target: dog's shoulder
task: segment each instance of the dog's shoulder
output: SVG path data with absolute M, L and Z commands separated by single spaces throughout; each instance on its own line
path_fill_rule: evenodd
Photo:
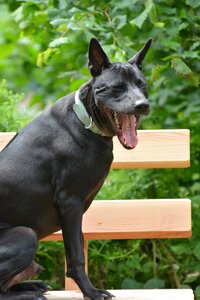
M 73 109 L 74 100 L 75 96 L 75 92 L 73 92 L 63 97 L 58 100 L 48 109 L 43 113 L 48 113 L 48 112 L 52 114 L 53 115 L 59 115 L 59 118 L 62 114 L 66 114 L 68 112 L 72 111 Z

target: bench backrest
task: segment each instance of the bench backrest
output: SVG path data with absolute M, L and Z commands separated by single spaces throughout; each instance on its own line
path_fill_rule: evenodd
M 117 138 L 114 138 L 114 160 L 111 168 L 117 169 L 126 168 L 185 168 L 190 166 L 190 134 L 189 130 L 185 129 L 181 129 L 179 130 L 138 130 L 138 136 L 139 142 L 137 146 L 134 150 L 127 150 L 122 147 Z M 15 133 L 0 133 L 0 151 L 5 147 L 8 142 L 12 139 Z
M 187 237 L 191 236 L 191 204 L 189 199 L 153 199 L 151 200 L 120 200 L 113 202 L 113 200 L 109 201 L 94 201 L 89 209 L 84 216 L 83 227 L 84 238 L 87 240 L 96 239 L 105 239 L 146 238 L 168 238 Z M 180 130 L 138 130 L 139 144 L 134 150 L 127 150 L 122 147 L 117 138 L 114 139 L 114 160 L 112 166 L 113 169 L 126 168 L 185 168 L 190 166 L 190 132 L 186 129 Z M 15 133 L 0 133 L 0 150 L 4 148 L 8 142 L 12 139 Z M 44 240 L 62 240 L 62 232 L 56 232 Z

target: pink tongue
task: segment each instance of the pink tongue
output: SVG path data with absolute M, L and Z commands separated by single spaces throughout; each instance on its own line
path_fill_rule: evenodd
M 127 145 L 131 148 L 135 148 L 138 142 L 138 139 L 136 134 L 135 123 L 135 116 L 131 115 L 123 115 L 121 116 L 122 124 L 122 136 L 124 140 L 125 140 Z

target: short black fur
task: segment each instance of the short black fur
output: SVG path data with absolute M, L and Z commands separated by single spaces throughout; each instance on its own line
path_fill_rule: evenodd
M 75 98 L 75 92 L 64 97 L 22 129 L 0 154 L 0 294 L 0 300 L 34 300 L 45 299 L 44 293 L 48 288 L 45 284 L 38 282 L 19 283 L 23 280 L 40 272 L 42 268 L 33 261 L 39 240 L 62 228 L 67 262 L 67 275 L 73 278 L 80 288 L 84 296 L 92 300 L 111 299 L 112 295 L 106 291 L 97 289 L 93 286 L 85 272 L 85 264 L 81 226 L 83 213 L 88 209 L 92 201 L 102 185 L 109 171 L 113 158 L 112 152 L 113 148 L 112 137 L 117 134 L 123 146 L 129 149 L 135 146 L 123 139 L 123 120 L 136 120 L 132 115 L 148 114 L 149 108 L 145 78 L 138 66 L 138 56 L 140 64 L 148 49 L 144 46 L 137 56 L 127 63 L 110 63 L 102 48 L 96 40 L 92 38 L 89 49 L 89 66 L 93 77 L 90 81 L 80 88 L 79 97 L 93 121 L 104 136 L 92 132 L 86 129 L 73 109 Z M 118 116 L 120 124 L 116 125 L 113 115 Z

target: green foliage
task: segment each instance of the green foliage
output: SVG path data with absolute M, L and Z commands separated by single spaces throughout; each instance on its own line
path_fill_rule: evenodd
M 39 103 L 45 106 L 47 102 L 54 101 L 59 97 L 79 87 L 89 76 L 86 56 L 89 38 L 96 36 L 102 43 L 111 60 L 123 60 L 131 57 L 141 46 L 149 36 L 153 37 L 154 45 L 146 61 L 147 71 L 154 70 L 154 81 L 149 83 L 154 87 L 160 90 L 165 86 L 165 80 L 167 80 L 167 86 L 173 85 L 179 77 L 182 87 L 198 86 L 199 82 L 198 66 L 196 62 L 199 58 L 198 48 L 200 44 L 198 35 L 199 29 L 198 15 L 199 5 L 196 1 L 186 1 L 182 0 L 177 3 L 171 0 L 165 1 L 155 1 L 151 0 L 139 1 L 135 0 L 129 1 L 111 0 L 108 5 L 106 0 L 99 2 L 94 0 L 87 6 L 84 0 L 70 1 L 55 1 L 51 0 L 39 1 L 27 1 L 23 0 L 18 3 L 11 0 L 7 5 L 1 5 L 1 14 L 0 27 L 3 33 L 3 40 L 0 57 L 0 64 L 3 76 L 19 90 L 27 92 L 33 91 L 31 104 Z M 159 92 L 154 95 L 155 101 L 160 97 Z M 14 11 L 11 18 L 9 8 Z M 7 69 L 9 65 L 13 67 Z M 157 68 L 158 64 L 162 67 Z
M 25 108 L 21 107 L 21 110 L 18 106 L 19 102 L 23 99 L 23 95 L 21 94 L 15 94 L 12 90 L 8 90 L 5 80 L 1 80 L 3 81 L 0 81 L 0 131 L 3 132 L 14 131 L 14 132 L 18 130 L 27 123 L 30 119 L 30 115 Z
M 45 266 L 45 271 L 39 275 L 39 279 L 46 280 L 49 286 L 50 285 L 54 290 L 57 289 L 62 289 L 64 285 L 65 275 L 64 268 L 65 264 L 64 255 L 64 251 L 63 242 L 59 242 L 55 241 L 57 242 L 40 242 L 38 251 L 37 252 L 36 260 L 40 265 Z
M 200 248 L 199 243 L 200 221 L 200 205 L 199 201 L 200 181 L 199 167 L 200 155 L 199 123 L 200 115 L 199 97 L 200 41 L 200 25 L 199 21 L 200 5 L 199 0 L 123 0 L 98 1 L 91 0 L 87 3 L 83 0 L 34 0 L 8 1 L 2 0 L 0 4 L 0 79 L 6 78 L 9 89 L 14 91 L 10 96 L 4 82 L 0 92 L 0 118 L 1 130 L 13 130 L 21 126 L 21 115 L 17 107 L 21 102 L 22 96 L 15 96 L 15 91 L 24 93 L 30 105 L 44 107 L 58 98 L 76 89 L 89 78 L 86 54 L 90 38 L 94 36 L 100 40 L 111 61 L 126 60 L 136 53 L 149 37 L 153 37 L 153 45 L 145 60 L 144 71 L 148 78 L 151 107 L 151 116 L 144 118 L 140 128 L 189 128 L 191 132 L 191 156 L 192 168 L 185 170 L 118 170 L 112 171 L 98 195 L 98 199 L 162 198 L 191 197 L 193 204 L 193 237 L 189 240 L 96 241 L 90 242 L 90 276 L 96 285 L 107 288 L 192 287 L 195 291 L 197 299 L 200 299 Z M 55 286 L 61 280 L 55 267 L 62 252 L 57 246 L 41 244 L 38 260 L 45 265 L 50 281 L 56 273 Z M 18 113 L 10 113 L 13 101 Z M 50 260 L 53 255 L 55 261 Z

